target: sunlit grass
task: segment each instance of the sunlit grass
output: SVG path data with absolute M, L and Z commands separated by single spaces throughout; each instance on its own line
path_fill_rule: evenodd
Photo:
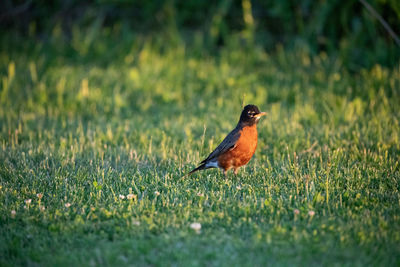
M 312 55 L 304 51 L 290 52 L 279 49 L 273 55 L 261 50 L 236 47 L 224 49 L 214 56 L 198 54 L 183 45 L 166 49 L 148 41 L 125 40 L 114 46 L 107 40 L 80 42 L 77 34 L 70 44 L 32 42 L 13 50 L 5 40 L 0 57 L 1 86 L 0 95 L 0 197 L 1 225 L 0 260 L 3 265 L 27 264 L 66 265 L 76 264 L 193 265 L 218 265 L 312 264 L 399 265 L 400 219 L 399 126 L 400 68 L 390 69 L 377 65 L 356 74 L 347 72 L 339 61 L 324 54 Z M 255 157 L 236 177 L 232 174 L 226 179 L 216 170 L 209 170 L 181 180 L 182 176 L 208 154 L 236 124 L 243 103 L 253 103 L 270 114 L 259 123 L 259 144 Z

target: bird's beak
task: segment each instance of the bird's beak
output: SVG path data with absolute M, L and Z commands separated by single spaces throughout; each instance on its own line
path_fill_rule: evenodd
M 254 116 L 257 118 L 259 118 L 263 116 L 268 114 L 265 112 L 261 112 L 257 114 Z

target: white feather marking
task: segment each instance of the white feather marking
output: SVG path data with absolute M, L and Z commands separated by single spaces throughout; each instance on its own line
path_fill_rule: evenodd
M 207 162 L 205 166 L 207 168 L 219 168 L 218 163 L 217 161 L 212 161 L 214 162 Z

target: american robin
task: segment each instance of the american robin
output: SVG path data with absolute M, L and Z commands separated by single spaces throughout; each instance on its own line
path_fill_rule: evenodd
M 201 162 L 199 166 L 188 173 L 188 175 L 200 170 L 212 168 L 219 168 L 223 170 L 225 177 L 227 172 L 227 171 L 233 168 L 235 174 L 237 174 L 238 168 L 248 163 L 254 154 L 257 146 L 257 141 L 258 139 L 256 126 L 260 118 L 267 114 L 264 112 L 260 112 L 257 106 L 253 105 L 246 105 L 241 114 L 240 119 L 236 127 L 229 133 L 218 147 L 205 159 Z

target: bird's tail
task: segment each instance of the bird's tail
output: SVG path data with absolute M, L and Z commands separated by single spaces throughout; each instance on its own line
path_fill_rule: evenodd
M 201 164 L 197 167 L 188 173 L 187 175 L 190 175 L 195 172 L 201 170 L 206 169 L 206 165 L 207 164 L 203 163 Z
M 181 177 L 182 178 L 183 178 L 192 174 L 195 172 L 196 172 L 200 170 L 206 169 L 206 165 L 205 163 L 201 163 L 199 166 L 192 170 L 188 173 Z

